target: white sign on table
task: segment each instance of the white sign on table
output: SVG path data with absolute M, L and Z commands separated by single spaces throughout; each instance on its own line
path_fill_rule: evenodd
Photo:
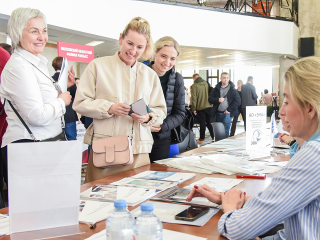
M 266 143 L 267 134 L 266 123 L 267 115 L 266 117 L 267 110 L 266 106 L 247 106 L 246 109 L 246 149 L 248 150 L 252 150 L 265 149 L 266 147 Z
M 9 206 L 10 220 L 10 233 L 14 233 L 61 227 L 73 225 L 78 225 L 81 173 L 82 143 L 79 141 L 64 141 L 60 142 L 15 143 L 8 145 L 8 166 L 9 196 L 10 202 Z

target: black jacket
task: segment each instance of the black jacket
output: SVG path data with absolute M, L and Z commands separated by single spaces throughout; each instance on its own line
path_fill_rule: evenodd
M 230 88 L 227 94 L 228 103 L 229 105 L 227 109 L 228 112 L 229 110 L 231 118 L 232 117 L 235 116 L 238 116 L 238 108 L 241 104 L 241 100 L 239 95 L 237 91 L 233 82 L 229 81 Z M 217 109 L 220 103 L 219 102 L 219 98 L 224 96 L 220 96 L 220 89 L 222 84 L 223 83 L 219 82 L 214 89 L 210 92 L 209 101 L 212 105 L 213 103 L 216 108 Z
M 185 94 L 184 83 L 183 78 L 181 74 L 175 72 L 174 66 L 170 71 L 171 71 L 168 82 L 167 86 L 167 90 L 165 94 L 165 98 L 167 107 L 167 115 L 163 122 L 161 126 L 161 130 L 157 133 L 153 132 L 152 134 L 154 139 L 160 139 L 171 136 L 171 130 L 176 127 L 182 124 L 184 120 L 185 116 Z M 151 62 L 148 66 L 151 67 L 155 62 Z
M 78 121 L 78 117 L 76 112 L 74 111 L 72 107 L 76 92 L 76 85 L 73 85 L 73 86 L 67 89 L 72 97 L 71 103 L 67 106 L 66 107 L 66 112 L 64 116 L 65 123 L 75 122 Z M 60 73 L 60 72 L 56 72 L 52 77 L 57 83 Z

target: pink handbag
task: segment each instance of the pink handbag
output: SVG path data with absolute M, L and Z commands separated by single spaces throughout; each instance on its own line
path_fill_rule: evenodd
M 125 166 L 133 163 L 133 157 L 131 137 L 127 136 L 114 136 L 112 137 L 104 138 L 100 139 L 96 139 L 92 141 L 93 158 L 93 165 L 96 167 L 105 168 L 103 167 L 117 166 L 121 165 Z M 136 89 L 135 87 L 135 100 L 137 100 L 138 80 L 139 63 L 137 61 Z M 133 132 L 133 125 L 132 130 Z
M 128 136 L 116 136 L 112 137 L 93 140 L 92 148 L 93 152 L 93 163 L 95 167 L 106 167 L 118 165 L 127 165 L 133 163 L 133 156 L 130 137 Z

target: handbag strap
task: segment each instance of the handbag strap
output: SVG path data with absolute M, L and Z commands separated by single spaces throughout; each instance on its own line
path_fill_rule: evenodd
M 27 125 L 20 115 L 9 100 L 7 100 L 7 102 L 8 102 L 12 109 L 15 113 L 21 122 L 27 130 L 30 135 L 32 139 L 32 140 L 36 141 L 36 139 L 33 134 L 32 132 Z M 6 99 L 4 100 L 6 101 Z
M 137 101 L 138 85 L 139 77 L 139 70 L 140 64 L 141 63 L 137 62 L 136 71 L 136 83 L 135 92 L 134 101 Z

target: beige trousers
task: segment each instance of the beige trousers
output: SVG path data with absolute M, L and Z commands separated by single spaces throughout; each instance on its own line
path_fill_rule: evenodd
M 145 153 L 141 154 L 133 154 L 133 163 L 129 165 L 123 166 L 119 166 L 103 168 L 98 168 L 93 165 L 93 152 L 91 148 L 86 174 L 85 180 L 85 184 L 86 183 L 101 179 L 115 174 L 133 169 L 146 165 L 150 164 L 149 154 Z

